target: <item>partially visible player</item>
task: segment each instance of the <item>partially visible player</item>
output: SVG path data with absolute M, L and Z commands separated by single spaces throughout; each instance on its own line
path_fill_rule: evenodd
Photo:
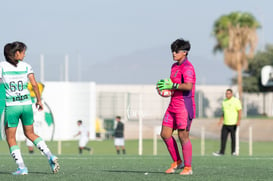
M 42 112 L 38 110 L 35 107 L 35 103 L 33 106 L 32 104 L 33 110 L 33 115 L 34 119 L 33 126 L 34 133 L 39 135 L 40 132 L 41 134 L 42 126 L 42 122 L 44 118 L 44 112 Z M 28 148 L 28 150 L 29 154 L 33 154 L 34 152 L 34 148 L 35 146 L 32 141 L 26 138 L 26 145 Z
M 192 121 L 195 116 L 195 104 L 194 100 L 196 79 L 195 72 L 193 65 L 189 61 L 187 56 L 190 49 L 190 42 L 182 39 L 177 39 L 171 44 L 171 48 L 173 59 L 176 62 L 172 65 L 170 78 L 158 81 L 157 85 L 160 90 L 170 89 L 174 91 L 173 95 L 171 96 L 171 100 L 164 116 L 162 125 L 161 136 L 166 145 L 169 152 L 173 160 L 171 167 L 164 173 L 173 173 L 179 168 L 183 167 L 183 164 L 181 159 L 176 141 L 172 134 L 174 130 L 178 130 L 178 135 L 182 148 L 182 153 L 184 161 L 184 169 L 179 175 L 189 175 L 193 174 L 191 165 L 192 163 L 192 146 L 191 142 L 189 138 L 189 133 Z
M 89 140 L 89 133 L 88 129 L 84 126 L 82 120 L 78 120 L 77 122 L 77 126 L 78 124 L 79 129 L 78 133 L 73 136 L 75 137 L 80 136 L 78 148 L 79 148 L 79 155 L 80 153 L 81 155 L 83 150 L 87 150 L 91 155 L 92 152 L 91 151 L 92 149 L 86 146 Z
M 1 82 L 3 82 L 6 94 L 6 102 L 4 114 L 4 122 L 6 138 L 10 151 L 10 153 L 13 158 L 18 166 L 18 169 L 12 175 L 24 175 L 28 174 L 28 170 L 24 163 L 21 153 L 20 149 L 16 142 L 16 132 L 19 120 L 21 120 L 25 136 L 34 143 L 34 144 L 47 158 L 49 162 L 51 169 L 53 173 L 57 173 L 59 170 L 59 165 L 57 161 L 57 157 L 53 155 L 43 139 L 34 133 L 33 128 L 33 113 L 32 104 L 27 86 L 28 80 L 32 85 L 37 99 L 36 106 L 39 110 L 43 110 L 43 106 L 38 89 L 38 86 L 31 66 L 23 61 L 25 56 L 25 52 L 27 48 L 25 44 L 21 42 L 13 42 L 5 45 L 4 50 L 4 54 L 6 61 L 0 63 L 0 76 Z
M 35 104 L 37 100 L 36 99 L 35 93 L 32 86 L 30 82 L 29 82 L 27 86 L 28 89 L 30 93 L 30 95 L 32 102 L 33 113 L 34 121 L 33 125 L 34 133 L 39 134 L 40 131 L 42 127 L 42 122 L 44 119 L 44 111 L 39 110 L 37 109 Z M 34 152 L 34 145 L 31 140 L 30 140 L 26 138 L 26 144 L 28 148 L 29 154 L 33 154 Z M 42 95 L 44 88 L 44 84 L 38 82 L 38 88 L 40 95 L 40 96 L 42 100 Z

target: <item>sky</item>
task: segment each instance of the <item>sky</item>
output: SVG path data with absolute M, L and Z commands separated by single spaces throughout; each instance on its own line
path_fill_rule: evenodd
M 24 60 L 32 65 L 37 80 L 41 80 L 40 55 L 44 55 L 44 81 L 65 81 L 65 56 L 68 56 L 68 81 L 94 81 L 98 84 L 154 84 L 160 79 L 169 77 L 171 66 L 173 62 L 170 49 L 170 44 L 179 37 L 190 41 L 192 47 L 188 57 L 195 67 L 197 78 L 197 84 L 204 85 L 230 85 L 232 77 L 236 76 L 236 72 L 228 68 L 224 63 L 222 53 L 213 54 L 213 48 L 216 42 L 212 34 L 213 24 L 219 17 L 235 11 L 248 12 L 254 15 L 261 24 L 262 28 L 257 31 L 259 39 L 257 51 L 262 51 L 266 44 L 273 44 L 273 27 L 272 23 L 273 15 L 272 10 L 273 2 L 264 0 L 259 1 L 255 0 L 209 0 L 205 1 L 197 0 L 186 1 L 182 0 L 75 0 L 50 0 L 45 1 L 31 0 L 1 1 L 0 10 L 1 27 L 0 32 L 0 48 L 9 42 L 20 41 L 26 43 L 28 47 L 26 56 Z M 4 62 L 3 51 L 0 51 L 0 60 Z

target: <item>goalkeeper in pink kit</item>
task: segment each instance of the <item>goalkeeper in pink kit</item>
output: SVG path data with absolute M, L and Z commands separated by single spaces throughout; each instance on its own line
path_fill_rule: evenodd
M 165 89 L 174 90 L 174 93 L 171 97 L 170 102 L 163 119 L 161 132 L 161 136 L 166 145 L 169 152 L 173 160 L 170 168 L 165 171 L 165 173 L 174 173 L 178 169 L 184 168 L 180 173 L 180 175 L 190 175 L 193 173 L 191 164 L 192 160 L 192 147 L 191 142 L 189 138 L 189 133 L 192 121 L 195 116 L 195 103 L 194 99 L 196 78 L 195 73 L 194 67 L 189 61 L 187 56 L 190 49 L 190 42 L 182 39 L 177 39 L 171 44 L 171 48 L 173 59 L 175 62 L 172 66 L 171 70 L 171 74 L 169 79 L 159 80 L 157 83 L 158 88 L 161 90 Z M 178 130 L 178 135 L 180 143 L 182 147 L 182 154 L 184 162 L 182 162 L 176 141 L 172 134 L 174 130 Z

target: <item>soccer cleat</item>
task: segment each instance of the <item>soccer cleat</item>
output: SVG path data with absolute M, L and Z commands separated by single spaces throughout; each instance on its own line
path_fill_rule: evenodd
M 184 167 L 183 171 L 179 173 L 181 174 L 179 175 L 192 175 L 193 174 L 192 167 Z
M 169 174 L 174 173 L 177 169 L 181 169 L 185 166 L 184 165 L 181 160 L 177 160 L 179 161 L 176 161 L 172 163 L 170 168 L 165 171 L 165 173 Z
M 181 169 L 183 169 L 185 165 L 183 164 L 185 163 L 181 162 L 176 169 L 176 170 Z
M 13 171 L 12 175 L 27 175 L 28 174 L 28 170 L 25 166 L 25 168 L 18 168 L 14 173 Z
M 223 156 L 224 154 L 217 152 L 213 152 L 213 154 L 212 152 L 213 156 Z
M 233 151 L 232 156 L 238 156 L 238 155 L 235 151 L 234 153 Z
M 50 167 L 53 173 L 57 173 L 59 171 L 60 167 L 57 160 L 59 159 L 55 156 L 53 155 L 52 155 L 49 160 Z

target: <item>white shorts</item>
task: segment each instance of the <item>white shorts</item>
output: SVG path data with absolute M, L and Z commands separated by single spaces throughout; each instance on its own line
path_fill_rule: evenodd
M 86 146 L 88 142 L 88 138 L 81 138 L 79 141 L 79 147 L 85 147 Z
M 124 146 L 125 145 L 124 138 L 114 138 L 114 145 L 117 146 Z

